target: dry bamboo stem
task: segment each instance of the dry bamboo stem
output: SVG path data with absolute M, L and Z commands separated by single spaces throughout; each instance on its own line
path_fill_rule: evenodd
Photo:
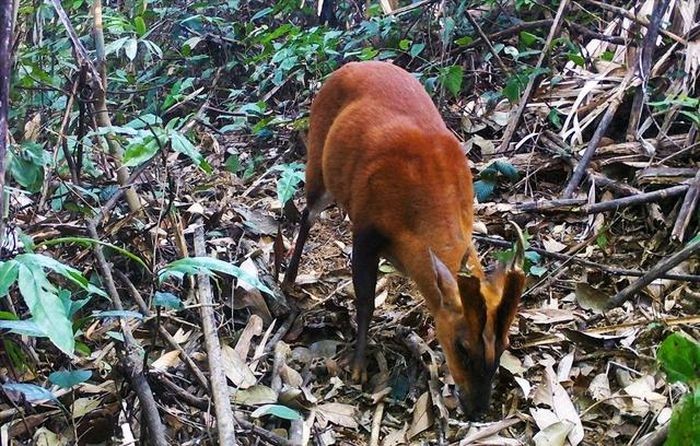
M 700 168 L 691 183 L 690 187 L 686 193 L 683 203 L 681 207 L 672 232 L 671 239 L 678 242 L 683 242 L 686 230 L 694 214 L 694 212 L 700 199 Z
M 0 247 L 4 245 L 5 229 L 5 175 L 6 167 L 5 163 L 8 138 L 9 89 L 10 85 L 11 67 L 12 59 L 11 55 L 12 47 L 11 42 L 12 38 L 13 20 L 13 2 L 4 1 L 0 9 Z

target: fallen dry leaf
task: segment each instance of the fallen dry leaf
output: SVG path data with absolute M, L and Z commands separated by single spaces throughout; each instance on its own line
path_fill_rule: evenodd
M 433 417 L 431 408 L 429 392 L 424 392 L 417 400 L 414 409 L 412 422 L 406 436 L 407 440 L 411 440 L 416 436 L 430 427 L 433 423 Z

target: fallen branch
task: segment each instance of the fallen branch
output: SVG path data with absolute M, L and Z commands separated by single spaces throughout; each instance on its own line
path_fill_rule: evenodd
M 574 256 L 558 253 L 550 252 L 544 249 L 531 246 L 527 249 L 547 257 L 557 260 L 571 262 L 587 267 L 621 276 L 626 276 L 641 277 L 648 273 L 645 271 L 633 270 L 614 267 L 604 265 Z M 508 248 L 512 248 L 512 243 L 505 240 L 478 234 L 473 235 L 475 240 L 483 242 L 499 247 Z M 663 273 L 659 278 L 697 283 L 700 283 L 700 275 L 673 274 Z
M 467 19 L 480 36 L 486 45 L 489 51 L 498 63 L 504 73 L 509 73 L 510 71 L 504 63 L 490 41 L 474 18 L 471 15 L 469 11 L 465 11 L 465 15 Z
M 646 286 L 668 271 L 697 253 L 700 253 L 700 232 L 697 236 L 681 250 L 671 256 L 666 258 L 653 267 L 643 276 L 628 286 L 618 293 L 608 302 L 607 307 L 610 308 L 618 307 Z
M 530 202 L 520 203 L 515 205 L 515 210 L 522 212 L 569 212 L 585 215 L 617 210 L 635 205 L 657 202 L 669 198 L 675 197 L 684 194 L 689 188 L 688 183 L 679 185 L 650 192 L 643 193 L 606 201 L 586 205 L 587 199 L 570 198 L 549 200 L 538 200 Z
M 623 208 L 635 205 L 650 203 L 677 196 L 684 194 L 690 187 L 684 184 L 676 186 L 636 195 L 582 206 L 581 208 L 574 211 L 586 214 L 591 214 L 609 211 L 616 211 Z
M 539 84 L 543 75 L 530 76 L 529 81 L 523 93 L 514 115 L 509 117 L 509 122 L 504 133 L 503 139 L 497 151 L 498 152 L 505 152 L 508 148 L 516 130 L 518 128 L 523 112 L 533 93 Z M 552 26 L 549 33 L 534 69 L 536 71 L 541 68 L 550 51 L 550 47 L 554 38 L 559 35 L 559 31 L 564 18 L 564 14 L 569 4 L 569 0 L 562 0 L 560 4 Z
M 223 367 L 224 362 L 222 356 L 220 343 L 217 332 L 217 326 L 214 313 L 211 286 L 208 276 L 202 273 L 197 276 L 199 293 L 200 312 L 210 374 L 211 390 L 215 408 L 217 428 L 219 434 L 218 443 L 223 446 L 236 444 L 234 419 L 227 382 Z M 206 257 L 206 252 L 203 221 L 199 217 L 194 234 L 194 249 L 196 257 Z

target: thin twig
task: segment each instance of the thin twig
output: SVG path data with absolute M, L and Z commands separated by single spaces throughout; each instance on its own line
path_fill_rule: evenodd
M 614 296 L 608 303 L 608 308 L 618 307 L 646 286 L 674 267 L 696 254 L 700 252 L 700 233 L 696 237 L 681 250 L 671 256 L 666 258 L 658 263 L 643 276 L 625 288 Z
M 505 152 L 508 148 L 517 128 L 518 128 L 523 113 L 532 95 L 539 84 L 543 74 L 531 76 L 519 102 L 518 107 L 513 115 L 509 117 L 509 122 L 504 133 L 503 139 L 498 149 L 498 152 Z M 559 35 L 559 31 L 564 18 L 564 14 L 569 4 L 569 0 L 562 0 L 560 4 L 552 26 L 534 70 L 536 71 L 541 68 L 545 60 L 550 53 L 550 49 L 553 39 Z
M 493 46 L 491 42 L 482 29 L 476 21 L 471 15 L 469 11 L 465 11 L 465 16 L 472 26 L 479 34 L 489 50 L 500 66 L 504 73 L 509 73 L 510 71 L 504 63 L 500 57 L 498 53 Z

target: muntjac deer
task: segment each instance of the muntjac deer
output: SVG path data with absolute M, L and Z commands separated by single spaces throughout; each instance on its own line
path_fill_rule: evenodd
M 519 253 L 512 265 L 490 277 L 485 276 L 472 243 L 473 207 L 472 179 L 466 158 L 453 134 L 449 131 L 432 101 L 419 82 L 403 69 L 385 62 L 347 63 L 328 78 L 311 105 L 305 189 L 307 206 L 303 213 L 298 238 L 283 283 L 287 287 L 295 281 L 303 248 L 311 226 L 321 211 L 334 201 L 347 211 L 353 224 L 352 277 L 355 292 L 358 330 L 352 367 L 354 380 L 366 380 L 365 355 L 368 328 L 373 312 L 379 259 L 382 255 L 416 282 L 434 319 L 437 336 L 453 378 L 459 388 L 458 395 L 466 414 L 472 417 L 488 409 L 493 378 L 501 355 L 508 346 L 508 330 L 516 314 L 524 283 L 522 269 L 522 242 L 517 245 Z

